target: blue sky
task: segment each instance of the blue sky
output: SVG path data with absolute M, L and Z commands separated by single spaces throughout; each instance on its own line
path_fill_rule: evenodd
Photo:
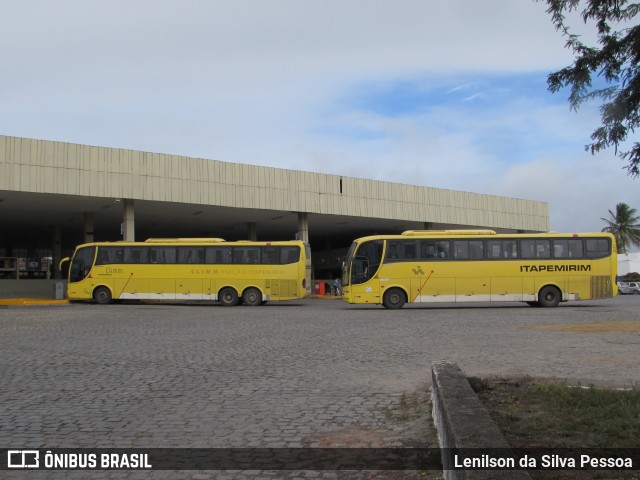
M 583 150 L 599 123 L 597 105 L 589 105 L 571 113 L 565 95 L 547 92 L 546 75 L 573 62 L 560 34 L 554 30 L 543 3 L 530 0 L 452 1 L 396 0 L 256 0 L 112 1 L 106 2 L 25 0 L 4 3 L 0 27 L 0 134 L 142 150 L 375 179 L 548 201 L 553 231 L 601 230 L 608 209 L 623 201 L 640 210 L 639 181 L 628 177 L 612 150 L 593 156 Z M 575 20 L 575 25 L 588 40 L 592 32 Z
M 349 112 L 394 120 L 404 119 L 418 123 L 434 116 L 433 126 L 449 134 L 465 131 L 472 135 L 474 143 L 481 151 L 493 153 L 507 163 L 528 161 L 551 149 L 557 152 L 566 149 L 568 153 L 575 148 L 565 130 L 546 129 L 544 119 L 532 117 L 529 113 L 545 106 L 549 109 L 558 107 L 566 110 L 565 96 L 548 93 L 546 83 L 547 71 L 511 74 L 470 74 L 451 77 L 431 77 L 364 84 L 346 89 L 342 97 L 331 103 L 324 130 L 327 135 L 347 140 L 364 142 L 384 140 L 393 141 L 393 133 L 385 130 L 380 125 L 355 122 L 350 126 L 334 124 L 335 118 Z M 544 143 L 537 138 L 544 129 Z

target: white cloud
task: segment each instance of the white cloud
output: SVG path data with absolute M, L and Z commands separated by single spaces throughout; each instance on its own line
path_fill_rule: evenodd
M 106 2 L 25 0 L 4 5 L 0 31 L 2 75 L 0 79 L 0 133 L 4 134 L 146 150 L 379 179 L 550 201 L 552 228 L 559 230 L 594 229 L 588 219 L 601 217 L 620 200 L 640 207 L 634 181 L 627 177 L 610 151 L 606 161 L 583 153 L 581 149 L 598 120 L 591 109 L 573 115 L 561 97 L 556 103 L 540 102 L 538 96 L 514 98 L 506 104 L 493 104 L 491 76 L 551 71 L 572 62 L 560 34 L 555 31 L 542 3 L 520 0 L 426 2 L 422 0 L 357 0 L 343 1 L 259 0 L 112 1 Z M 395 117 L 336 103 L 358 85 L 380 85 L 410 79 L 414 87 L 429 93 L 438 82 L 450 103 Z M 453 97 L 468 99 L 467 105 L 487 105 L 475 111 L 461 109 Z

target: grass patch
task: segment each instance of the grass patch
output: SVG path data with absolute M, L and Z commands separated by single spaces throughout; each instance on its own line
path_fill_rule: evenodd
M 601 389 L 593 386 L 583 387 L 572 387 L 563 383 L 542 383 L 529 378 L 516 379 L 470 379 L 471 385 L 513 447 L 545 447 L 558 448 L 567 447 L 590 448 L 606 447 L 613 448 L 640 448 L 640 389 L 622 390 Z
M 563 383 L 552 383 L 536 381 L 530 378 L 509 379 L 495 378 L 469 378 L 470 384 L 512 447 L 517 448 L 640 448 L 640 388 L 636 387 L 630 390 L 599 389 L 593 386 L 583 387 L 573 387 Z M 627 472 L 621 476 L 611 471 L 539 471 L 528 471 L 533 478 L 638 478 L 638 472 Z

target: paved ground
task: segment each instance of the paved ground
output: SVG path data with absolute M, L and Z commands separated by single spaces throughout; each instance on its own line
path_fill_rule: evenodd
M 640 296 L 625 296 L 607 301 L 565 304 L 555 309 L 532 308 L 519 304 L 411 307 L 396 312 L 373 306 L 353 307 L 336 300 L 311 300 L 253 308 L 192 305 L 80 305 L 0 308 L 0 445 L 5 448 L 122 447 L 359 447 L 430 446 L 436 445 L 425 405 L 432 361 L 453 359 L 469 375 L 522 375 L 565 378 L 604 385 L 627 386 L 640 383 Z M 282 478 L 287 472 L 153 472 L 90 472 L 92 478 Z M 30 478 L 87 478 L 87 472 L 31 472 Z M 329 472 L 297 472 L 295 478 L 351 478 L 350 474 Z M 27 478 L 26 474 L 12 472 L 11 478 Z

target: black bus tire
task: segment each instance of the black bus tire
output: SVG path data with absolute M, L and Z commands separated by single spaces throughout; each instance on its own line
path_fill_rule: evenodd
M 398 288 L 391 288 L 384 293 L 383 300 L 383 306 L 390 309 L 399 309 L 403 307 L 407 300 L 404 291 Z
M 551 286 L 546 286 L 541 289 L 538 296 L 538 302 L 540 306 L 545 307 L 556 307 L 560 302 L 562 298 L 561 292 L 557 287 Z
M 248 306 L 257 306 L 261 305 L 263 300 L 262 295 L 259 289 L 251 287 L 245 290 L 242 296 L 243 303 Z
M 102 286 L 96 288 L 93 293 L 94 301 L 98 304 L 102 305 L 106 305 L 112 303 L 112 296 L 111 291 L 106 287 Z
M 236 306 L 239 302 L 239 298 L 236 290 L 230 287 L 227 287 L 222 289 L 219 293 L 218 298 L 219 302 L 224 306 Z

